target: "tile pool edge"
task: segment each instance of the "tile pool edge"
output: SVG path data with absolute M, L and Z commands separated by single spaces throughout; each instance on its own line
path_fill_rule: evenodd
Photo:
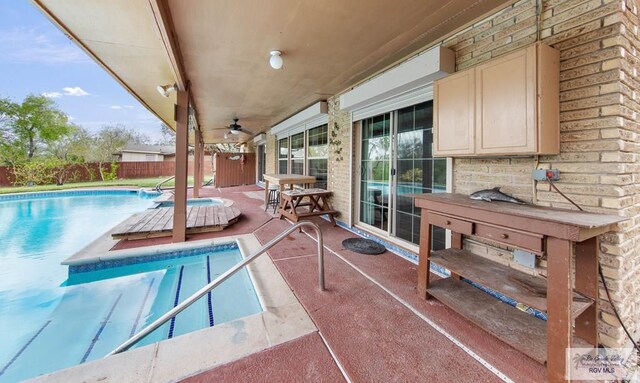
M 161 382 L 177 381 L 277 345 L 317 331 L 316 327 L 267 254 L 259 257 L 247 267 L 264 310 L 263 312 L 159 342 L 123 353 L 34 378 L 30 382 L 98 381 Z M 252 233 L 233 237 L 218 238 L 218 241 L 230 241 L 237 240 L 244 257 L 261 247 L 260 243 Z M 205 240 L 196 242 L 212 242 Z
M 154 195 L 156 192 L 148 192 L 143 188 L 76 188 L 78 189 L 57 190 L 34 192 L 11 193 L 1 194 L 0 197 L 0 202 L 9 201 L 15 201 L 27 199 L 35 199 L 72 196 L 80 196 L 103 195 L 107 194 L 116 195 L 120 195 L 145 194 Z
M 158 245 L 119 250 L 109 250 L 120 240 L 111 240 L 111 230 L 104 234 L 91 244 L 61 262 L 62 265 L 72 266 L 76 266 L 107 261 L 114 261 L 143 256 L 147 256 L 171 252 L 195 250 L 225 245 L 235 242 L 231 239 L 220 238 Z

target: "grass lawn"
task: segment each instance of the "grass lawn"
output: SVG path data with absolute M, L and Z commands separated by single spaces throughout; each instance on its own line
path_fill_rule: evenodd
M 156 184 L 169 177 L 161 177 L 159 178 L 128 179 L 124 179 L 111 181 L 99 181 L 72 183 L 61 185 L 57 185 L 53 184 L 49 185 L 25 186 L 17 187 L 0 187 L 0 194 L 14 193 L 47 191 L 62 190 L 81 188 L 108 187 L 119 186 L 127 186 L 143 188 L 153 188 Z M 174 186 L 174 179 L 162 185 L 166 187 Z M 193 177 L 189 177 L 188 184 L 193 185 Z M 205 181 L 206 183 L 209 179 L 205 177 Z

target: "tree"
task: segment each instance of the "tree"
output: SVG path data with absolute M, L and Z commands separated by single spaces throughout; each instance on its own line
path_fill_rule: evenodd
M 160 127 L 162 139 L 156 141 L 156 145 L 164 145 L 168 146 L 175 145 L 176 139 L 176 134 L 174 130 L 172 129 L 167 125 L 163 123 L 162 123 Z
M 2 139 L 0 146 L 0 157 L 6 162 L 14 164 L 24 160 L 31 160 L 35 155 L 49 144 L 68 134 L 71 130 L 68 118 L 62 111 L 58 110 L 56 104 L 50 99 L 44 96 L 28 95 L 21 104 L 13 102 L 9 99 L 0 99 L 0 135 Z
M 98 133 L 94 135 L 91 141 L 90 150 L 87 154 L 86 160 L 98 163 L 100 172 L 101 180 L 105 179 L 103 164 L 113 162 L 117 154 L 124 149 L 127 144 L 143 144 L 148 142 L 148 138 L 138 133 L 133 130 L 122 125 L 107 125 L 102 127 Z
M 49 144 L 47 151 L 51 156 L 69 162 L 85 162 L 91 150 L 92 140 L 93 139 L 90 133 L 83 127 L 76 125 L 72 125 L 70 133 Z

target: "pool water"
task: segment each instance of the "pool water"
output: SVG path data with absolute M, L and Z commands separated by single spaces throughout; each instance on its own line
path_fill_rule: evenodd
M 60 265 L 62 261 L 135 212 L 146 209 L 154 203 L 134 195 L 100 195 L 29 199 L 17 201 L 0 201 L 0 309 L 0 382 L 14 382 L 102 357 L 129 337 L 226 270 L 242 258 L 238 250 L 212 250 L 193 256 L 115 267 L 69 275 L 67 267 Z M 262 310 L 245 271 L 229 279 L 215 290 L 142 341 L 140 346 L 227 321 Z M 246 301 L 249 305 L 237 307 L 236 301 Z M 232 293 L 231 300 L 221 298 Z

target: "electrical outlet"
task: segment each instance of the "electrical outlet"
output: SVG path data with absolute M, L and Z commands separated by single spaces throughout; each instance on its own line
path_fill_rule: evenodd
M 551 179 L 553 181 L 558 181 L 560 178 L 560 174 L 558 169 L 534 169 L 532 172 L 532 177 L 534 180 L 541 181 L 546 181 L 547 177 Z

